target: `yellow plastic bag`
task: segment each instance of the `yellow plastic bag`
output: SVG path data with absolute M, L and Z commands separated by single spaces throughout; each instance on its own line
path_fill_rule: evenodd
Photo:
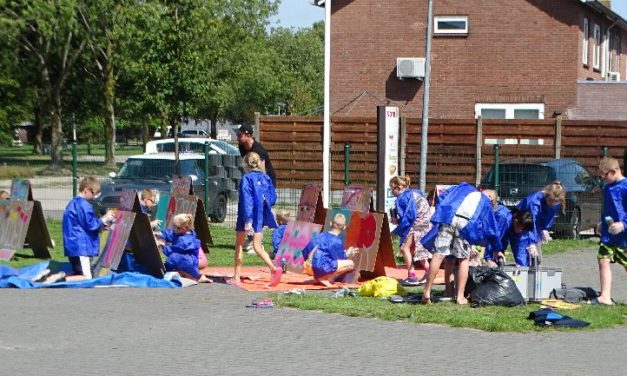
M 358 289 L 358 293 L 360 296 L 364 296 L 385 297 L 393 295 L 400 295 L 402 296 L 407 295 L 407 291 L 403 288 L 396 279 L 389 277 L 381 276 L 362 284 Z

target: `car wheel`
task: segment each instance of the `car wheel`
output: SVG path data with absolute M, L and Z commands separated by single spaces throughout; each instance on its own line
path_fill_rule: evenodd
M 581 224 L 581 215 L 580 210 L 579 208 L 575 208 L 571 214 L 569 223 L 568 228 L 568 232 L 564 234 L 569 238 L 572 239 L 578 239 L 579 237 L 580 228 Z
M 227 200 L 225 194 L 219 194 L 217 197 L 213 207 L 213 212 L 210 217 L 212 222 L 220 223 L 225 221 L 227 210 Z

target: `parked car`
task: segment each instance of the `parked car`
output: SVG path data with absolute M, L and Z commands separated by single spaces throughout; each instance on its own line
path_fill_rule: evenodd
M 179 132 L 179 137 L 185 137 L 183 138 L 190 137 L 209 137 L 209 135 L 205 130 L 195 129 L 186 129 Z
M 189 138 L 179 139 L 179 152 L 191 152 L 204 153 L 204 147 L 205 143 L 209 143 L 209 153 L 212 154 L 233 155 L 238 156 L 240 155 L 238 148 L 222 140 L 218 140 L 206 138 L 193 137 L 195 138 Z M 174 139 L 172 138 L 163 139 L 146 142 L 145 153 L 148 154 L 163 152 L 174 152 Z
M 103 183 L 101 187 L 101 192 L 94 201 L 94 206 L 98 213 L 106 209 L 119 207 L 119 197 L 122 190 L 135 190 L 140 191 L 146 188 L 153 189 L 161 192 L 170 190 L 171 177 L 175 172 L 175 153 L 157 153 L 138 155 L 129 157 L 117 173 L 110 173 L 111 180 Z M 208 192 L 208 201 L 204 203 L 208 211 L 208 216 L 215 222 L 223 222 L 226 216 L 228 198 L 232 197 L 235 186 L 233 180 L 216 174 L 218 167 L 209 165 Z M 205 183 L 204 165 L 205 159 L 203 154 L 193 153 L 183 153 L 179 155 L 180 167 L 179 174 L 183 176 L 191 176 L 193 183 L 193 191 L 199 198 L 204 199 Z
M 557 235 L 572 238 L 577 238 L 582 230 L 593 229 L 600 220 L 602 193 L 602 180 L 592 174 L 578 161 L 571 159 L 517 159 L 504 161 L 499 164 L 497 192 L 502 204 L 510 208 L 515 207 L 525 196 L 540 190 L 545 186 L 555 180 L 561 181 L 567 191 L 566 208 L 565 213 L 561 211 L 556 218 L 553 230 Z M 481 188 L 495 189 L 495 167 L 494 167 L 481 179 Z

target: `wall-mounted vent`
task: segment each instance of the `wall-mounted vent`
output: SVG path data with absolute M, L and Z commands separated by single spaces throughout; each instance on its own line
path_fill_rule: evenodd
M 410 78 L 419 79 L 424 78 L 425 74 L 425 58 L 397 58 L 397 78 L 402 79 Z

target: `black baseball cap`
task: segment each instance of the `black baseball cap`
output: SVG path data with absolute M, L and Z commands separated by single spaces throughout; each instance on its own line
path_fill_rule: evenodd
M 239 133 L 243 133 L 251 135 L 253 134 L 253 130 L 252 125 L 248 124 L 240 124 L 235 128 L 235 132 Z

